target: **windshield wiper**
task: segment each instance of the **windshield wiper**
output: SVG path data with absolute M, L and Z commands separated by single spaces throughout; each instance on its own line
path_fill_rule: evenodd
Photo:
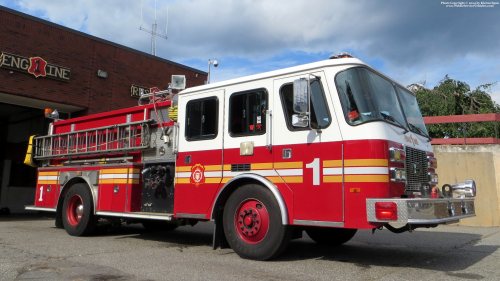
M 403 134 L 406 134 L 408 131 L 404 125 L 403 125 L 393 117 L 387 114 L 380 112 L 379 112 L 382 117 L 386 120 L 394 122 L 400 125 L 404 130 Z
M 413 130 L 417 130 L 417 133 L 419 133 L 428 138 L 428 142 L 429 142 L 433 139 L 428 135 L 420 128 L 410 123 L 408 123 L 409 127 Z

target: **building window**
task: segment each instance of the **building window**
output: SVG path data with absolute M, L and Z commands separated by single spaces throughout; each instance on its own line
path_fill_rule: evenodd
M 314 129 L 323 129 L 328 127 L 331 122 L 331 118 L 326 101 L 322 85 L 319 80 L 315 79 L 310 81 L 311 104 L 310 107 L 311 111 L 310 115 L 311 121 L 311 127 Z M 293 131 L 304 130 L 309 130 L 309 127 L 296 127 L 292 125 L 292 118 L 293 114 L 296 114 L 293 109 L 293 82 L 282 86 L 280 90 L 280 96 L 287 126 L 289 130 Z
M 216 138 L 218 133 L 218 99 L 215 97 L 210 97 L 208 98 L 198 99 L 189 101 L 186 106 L 186 124 L 185 133 L 186 139 L 190 141 L 212 139 Z
M 266 133 L 266 122 L 267 98 L 267 92 L 264 88 L 232 94 L 230 98 L 229 113 L 230 114 L 229 121 L 229 125 L 230 135 L 234 137 L 249 135 L 260 135 Z

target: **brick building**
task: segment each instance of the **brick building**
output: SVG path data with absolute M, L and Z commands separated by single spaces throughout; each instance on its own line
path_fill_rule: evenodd
M 36 179 L 36 169 L 22 164 L 30 135 L 46 133 L 50 120 L 43 117 L 45 108 L 57 109 L 63 119 L 118 109 L 137 105 L 138 99 L 132 95 L 138 94 L 138 86 L 146 90 L 153 87 L 167 89 L 172 75 L 185 75 L 187 87 L 203 85 L 208 73 L 157 57 L 28 15 L 0 6 L 0 90 L 0 207 L 8 207 L 13 211 L 21 211 L 24 204 L 32 204 Z

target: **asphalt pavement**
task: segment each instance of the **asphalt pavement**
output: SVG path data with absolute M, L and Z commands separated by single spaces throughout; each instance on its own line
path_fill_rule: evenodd
M 193 226 L 185 226 L 170 232 L 148 232 L 139 224 L 122 226 L 100 231 L 92 237 L 71 237 L 62 229 L 55 228 L 52 213 L 13 214 L 0 217 L 0 280 L 205 280 L 400 280 L 500 280 L 500 227 L 439 226 L 433 229 L 418 229 L 410 233 L 394 234 L 385 229 L 381 231 L 360 230 L 350 242 L 338 247 L 322 247 L 304 235 L 302 239 L 293 240 L 288 248 L 278 259 L 262 262 L 241 259 L 231 249 L 211 250 L 213 225 L 210 221 Z

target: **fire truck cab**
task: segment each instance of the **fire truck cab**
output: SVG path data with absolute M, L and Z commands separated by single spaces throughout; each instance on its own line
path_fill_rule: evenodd
M 215 221 L 214 248 L 229 246 L 242 258 L 266 260 L 280 255 L 293 237 L 300 237 L 304 230 L 314 241 L 327 245 L 337 245 L 349 241 L 358 230 L 385 227 L 394 232 L 410 231 L 418 227 L 431 227 L 475 216 L 474 197 L 477 189 L 473 180 L 438 187 L 437 162 L 414 94 L 398 83 L 361 61 L 345 53 L 323 61 L 182 90 L 174 97 L 127 109 L 67 120 L 54 122 L 49 135 L 32 137 L 31 158 L 39 168 L 36 203 L 26 209 L 57 211 L 56 225 L 64 227 L 69 234 L 78 236 L 90 234 L 99 221 L 141 222 L 146 226 L 173 230 L 176 226 L 211 220 Z M 396 228 L 388 223 L 405 223 L 404 227 Z

